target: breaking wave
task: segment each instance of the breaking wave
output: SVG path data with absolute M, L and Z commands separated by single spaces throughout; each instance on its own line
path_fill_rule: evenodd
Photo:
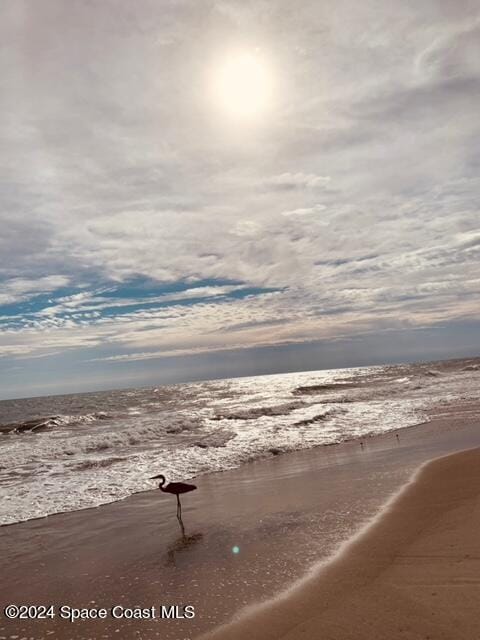
M 57 415 L 32 419 L 16 423 L 12 423 L 4 425 L 0 425 L 0 433 L 19 434 L 26 433 L 34 433 L 61 426 L 89 424 L 101 420 L 106 420 L 111 417 L 108 413 L 100 411 L 83 415 Z
M 299 409 L 306 404 L 302 402 L 289 402 L 284 404 L 269 406 L 262 406 L 243 409 L 237 409 L 233 411 L 217 414 L 211 419 L 216 420 L 253 420 L 267 416 L 279 416 L 288 414 L 295 410 Z

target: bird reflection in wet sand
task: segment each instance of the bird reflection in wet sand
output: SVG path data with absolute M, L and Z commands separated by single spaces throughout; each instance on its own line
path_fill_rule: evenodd
M 167 564 L 170 565 L 176 566 L 177 562 L 176 561 L 182 553 L 188 550 L 203 539 L 203 533 L 199 532 L 191 535 L 186 535 L 184 529 L 182 529 L 182 536 L 172 543 L 167 550 Z

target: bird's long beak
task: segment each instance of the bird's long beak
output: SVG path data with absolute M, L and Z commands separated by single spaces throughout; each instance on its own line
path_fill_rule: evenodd
M 159 474 L 159 475 L 154 476 L 148 479 L 157 479 L 161 477 L 162 477 L 163 474 Z

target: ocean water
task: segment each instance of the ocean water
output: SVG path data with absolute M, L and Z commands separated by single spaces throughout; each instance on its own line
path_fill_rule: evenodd
M 369 367 L 284 374 L 115 391 L 2 401 L 0 405 L 0 524 L 8 524 L 61 512 L 82 509 L 120 500 L 134 493 L 157 487 L 150 477 L 163 472 L 169 480 L 186 480 L 202 474 L 228 470 L 257 459 L 278 455 L 290 451 L 330 445 L 355 438 L 363 438 L 428 421 L 429 410 L 462 399 L 478 399 L 480 394 L 480 367 L 477 359 L 424 364 Z

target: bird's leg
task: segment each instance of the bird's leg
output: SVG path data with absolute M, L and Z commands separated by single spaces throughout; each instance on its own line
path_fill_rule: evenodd
M 181 514 L 178 519 L 181 530 L 183 542 L 186 538 L 185 529 L 181 516 Z
M 182 534 L 182 538 L 185 540 L 186 536 L 185 535 L 185 530 L 184 525 L 182 519 L 181 503 L 179 495 L 177 493 L 177 519 L 178 519 Z

